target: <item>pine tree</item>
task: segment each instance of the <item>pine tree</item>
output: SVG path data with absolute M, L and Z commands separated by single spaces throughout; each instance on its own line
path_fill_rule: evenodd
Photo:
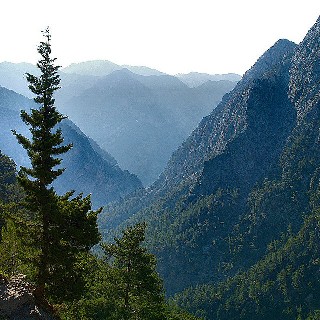
M 58 301 L 71 298 L 76 293 L 80 275 L 76 268 L 78 256 L 87 251 L 99 241 L 99 234 L 97 229 L 96 220 L 98 212 L 91 211 L 91 205 L 90 196 L 83 199 L 81 195 L 72 199 L 73 191 L 58 197 L 52 185 L 55 179 L 63 173 L 64 169 L 55 167 L 61 164 L 62 159 L 58 157 L 71 149 L 72 145 L 63 145 L 63 139 L 61 129 L 56 129 L 57 125 L 65 118 L 54 106 L 54 92 L 59 89 L 60 79 L 58 72 L 59 66 L 55 66 L 55 58 L 51 58 L 51 37 L 48 27 L 43 33 L 45 40 L 39 43 L 38 50 L 41 57 L 37 64 L 41 74 L 37 77 L 28 73 L 27 78 L 30 90 L 37 96 L 33 100 L 39 105 L 39 109 L 31 109 L 30 113 L 22 110 L 21 117 L 25 124 L 30 127 L 31 139 L 13 131 L 18 141 L 26 150 L 31 162 L 31 168 L 21 167 L 18 176 L 18 180 L 26 193 L 25 206 L 29 213 L 23 217 L 29 240 L 28 246 L 33 247 L 34 255 L 31 262 L 35 272 L 36 295 L 39 300 L 43 300 L 46 293 L 50 294 Z
M 132 227 L 125 229 L 121 238 L 115 238 L 115 243 L 111 244 L 104 244 L 103 246 L 106 256 L 108 257 L 113 269 L 114 292 L 118 305 L 116 319 L 132 319 L 151 320 L 164 319 L 166 310 L 162 281 L 156 271 L 156 260 L 154 256 L 147 251 L 148 250 L 141 245 L 145 238 L 146 223 L 140 223 Z

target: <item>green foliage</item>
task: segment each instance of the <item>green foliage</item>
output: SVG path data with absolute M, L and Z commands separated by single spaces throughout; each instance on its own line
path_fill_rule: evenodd
M 268 254 L 256 264 L 245 272 L 241 272 L 237 275 L 217 285 L 200 286 L 185 292 L 175 297 L 178 304 L 198 314 L 205 316 L 205 319 L 295 319 L 299 316 L 306 318 L 310 311 L 319 309 L 320 305 L 317 297 L 320 291 L 319 272 L 320 260 L 319 256 L 320 248 L 320 211 L 317 210 L 307 218 L 299 232 L 280 242 L 273 243 Z
M 16 203 L 22 198 L 22 192 L 20 187 L 18 186 L 16 176 L 16 167 L 14 162 L 0 151 L 0 241 L 0 274 L 10 276 L 21 271 L 21 259 L 22 254 L 21 249 L 21 241 L 18 236 L 15 223 L 10 217 L 15 216 L 20 209 L 19 205 Z
M 93 246 L 99 242 L 100 238 L 96 222 L 98 211 L 92 211 L 91 206 L 90 195 L 84 198 L 80 195 L 71 199 L 72 193 L 57 198 L 57 210 L 53 212 L 51 223 L 51 235 L 50 233 L 51 243 L 47 257 L 50 268 L 48 275 L 48 286 L 47 293 L 57 301 L 65 301 L 77 299 L 82 293 L 85 282 L 84 275 L 82 274 L 83 266 L 82 256 L 86 254 Z
M 85 282 L 85 286 L 81 297 L 76 301 L 64 303 L 64 304 L 60 306 L 59 314 L 62 319 L 82 319 L 86 320 L 93 319 L 116 319 L 115 316 L 117 307 L 116 298 L 113 293 L 112 278 L 112 273 L 108 264 L 101 259 L 96 257 L 91 254 L 82 255 L 82 265 Z
M 14 195 L 18 193 L 18 188 L 16 180 L 16 167 L 14 162 L 10 158 L 3 154 L 0 149 L 0 199 L 4 202 L 8 202 L 14 199 Z
M 102 320 L 106 319 L 121 320 L 127 319 L 146 320 L 165 320 L 163 319 L 174 320 L 183 319 L 196 320 L 196 318 L 185 312 L 172 303 L 168 304 L 165 300 L 161 281 L 155 269 L 156 265 L 155 257 L 146 250 L 142 245 L 145 235 L 145 224 L 138 224 L 134 226 L 126 228 L 122 233 L 122 237 L 116 238 L 114 243 L 103 244 L 105 255 L 99 258 L 92 255 L 83 256 L 83 265 L 86 283 L 85 289 L 82 296 L 78 301 L 69 303 L 61 307 L 60 314 L 63 319 L 67 319 Z
M 106 255 L 110 256 L 109 263 L 112 267 L 115 290 L 113 294 L 117 296 L 118 304 L 118 310 L 124 319 L 163 319 L 164 309 L 164 295 L 161 281 L 156 271 L 156 264 L 155 257 L 144 248 L 141 245 L 145 238 L 145 231 L 146 225 L 142 223 L 125 229 L 121 238 L 115 238 L 115 243 L 102 245 Z
M 301 123 L 295 130 L 290 138 L 281 158 L 282 174 L 278 179 L 266 180 L 251 192 L 248 203 L 249 209 L 233 232 L 232 246 L 236 247 L 235 255 L 231 261 L 246 261 L 246 271 L 239 271 L 236 275 L 216 284 L 203 285 L 188 289 L 176 297 L 176 302 L 181 306 L 206 319 L 307 319 L 317 319 L 320 304 L 317 298 L 320 293 L 319 271 L 320 261 L 320 205 L 319 200 L 320 182 L 319 178 L 320 158 L 318 150 L 318 135 L 319 121 L 317 116 L 308 123 Z
M 100 239 L 96 223 L 98 212 L 91 211 L 91 204 L 90 197 L 82 198 L 82 195 L 72 198 L 74 192 L 70 192 L 62 196 L 58 196 L 51 185 L 56 178 L 63 173 L 64 169 L 56 166 L 61 165 L 61 160 L 58 156 L 68 151 L 72 145 L 63 145 L 63 137 L 60 129 L 56 127 L 65 117 L 55 108 L 53 94 L 59 88 L 60 78 L 58 74 L 59 66 L 54 65 L 55 59 L 51 59 L 51 38 L 48 28 L 42 33 L 46 41 L 40 42 L 38 49 L 41 58 L 36 65 L 40 71 L 39 77 L 27 73 L 30 90 L 37 96 L 33 100 L 39 105 L 39 109 L 31 109 L 30 114 L 22 110 L 21 115 L 22 120 L 30 127 L 31 140 L 13 130 L 18 141 L 26 150 L 31 162 L 31 168 L 21 167 L 18 177 L 18 181 L 23 188 L 25 193 L 23 204 L 24 209 L 11 217 L 27 254 L 24 261 L 29 279 L 36 284 L 35 294 L 40 301 L 45 295 L 55 302 L 77 299 L 84 285 L 82 274 L 81 256 L 90 250 Z
M 20 240 L 17 234 L 14 223 L 7 219 L 5 226 L 3 226 L 1 231 L 0 254 L 0 273 L 8 277 L 12 276 L 13 274 L 17 274 L 19 271 L 19 267 L 21 263 L 19 256 L 21 256 L 21 252 L 19 252 L 21 249 L 21 245 Z
M 178 307 L 173 301 L 170 301 L 167 308 L 167 313 L 166 320 L 182 320 L 180 319 L 187 320 L 198 320 L 203 319 L 195 316 Z
M 315 310 L 315 311 L 308 315 L 309 316 L 305 319 L 308 320 L 316 320 L 320 319 L 320 310 Z

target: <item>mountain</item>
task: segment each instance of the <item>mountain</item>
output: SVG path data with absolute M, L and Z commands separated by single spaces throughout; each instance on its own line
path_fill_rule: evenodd
M 139 75 L 146 76 L 152 76 L 156 75 L 157 76 L 164 75 L 166 74 L 155 69 L 143 66 L 138 66 L 122 65 L 122 67 L 127 69 L 132 72 Z
M 105 60 L 92 60 L 94 61 L 89 61 L 78 63 L 74 63 L 66 67 L 61 70 L 63 73 L 83 75 L 90 76 L 105 76 L 115 71 L 123 69 L 127 69 L 134 73 L 141 75 L 147 76 L 152 75 L 161 75 L 165 74 L 160 71 L 143 66 L 118 65 L 112 62 Z
M 209 81 L 226 81 L 237 82 L 241 80 L 241 76 L 237 74 L 232 73 L 224 74 L 212 74 L 193 72 L 191 72 L 187 74 L 177 74 L 176 77 L 178 78 L 184 83 L 190 87 L 197 87 Z
M 101 78 L 89 88 L 80 92 L 69 99 L 65 99 L 64 93 L 68 88 L 61 90 L 61 94 L 57 96 L 57 103 L 62 111 L 70 117 L 84 132 L 95 140 L 102 147 L 115 156 L 121 168 L 125 168 L 139 177 L 145 185 L 150 185 L 160 174 L 174 149 L 190 134 L 198 122 L 215 107 L 225 92 L 231 90 L 234 86 L 234 82 L 212 83 L 196 88 L 189 88 L 175 77 L 167 75 L 156 75 L 146 76 L 138 75 L 126 69 L 121 69 Z
M 262 319 L 266 320 L 273 319 L 301 319 L 318 320 L 320 313 L 320 306 L 318 298 L 320 290 L 319 279 L 319 264 L 316 260 L 319 255 L 320 246 L 319 227 L 319 211 L 311 214 L 305 220 L 300 230 L 296 234 L 286 235 L 285 239 L 271 243 L 266 254 L 262 259 L 245 271 L 241 271 L 235 276 L 221 283 L 204 285 L 189 289 L 175 297 L 175 302 L 205 319 L 222 319 L 229 320 L 250 319 L 255 320 Z
M 158 257 L 160 274 L 164 277 L 165 285 L 169 294 L 180 292 L 174 299 L 179 305 L 208 320 L 219 319 L 318 319 L 320 314 L 319 293 L 320 175 L 319 133 L 320 123 L 320 41 L 320 16 L 299 46 L 287 40 L 280 40 L 264 54 L 210 115 L 203 119 L 187 140 L 173 154 L 165 170 L 157 181 L 149 188 L 108 208 L 108 217 L 99 217 L 104 238 L 109 238 L 125 225 L 142 220 L 146 220 L 149 226 L 147 244 Z
M 73 143 L 73 147 L 68 153 L 63 156 L 63 165 L 66 169 L 63 175 L 57 178 L 55 186 L 58 193 L 64 193 L 72 189 L 85 194 L 92 193 L 92 202 L 96 207 L 104 205 L 109 202 L 118 200 L 127 195 L 142 187 L 140 180 L 134 175 L 125 170 L 120 169 L 115 159 L 99 147 L 96 143 L 81 132 L 79 128 L 74 125 L 71 121 L 63 121 L 60 126 L 66 143 Z
M 319 276 L 320 210 L 320 164 L 319 141 L 320 116 L 319 83 L 320 75 L 319 62 L 320 44 L 318 40 L 320 32 L 320 17 L 300 45 L 296 49 L 290 62 L 288 89 L 288 95 L 296 112 L 295 124 L 287 139 L 279 160 L 278 166 L 279 174 L 266 176 L 265 180 L 253 188 L 248 198 L 248 205 L 233 231 L 229 235 L 229 244 L 233 251 L 233 255 L 229 261 L 234 266 L 239 264 L 238 260 L 246 260 L 242 268 L 233 276 L 219 283 L 203 284 L 195 288 L 190 288 L 176 296 L 176 302 L 206 319 L 319 319 L 320 311 L 320 304 L 317 298 L 320 293 Z
M 225 93 L 229 91 L 235 86 L 235 82 L 227 81 L 210 81 L 196 88 L 190 88 L 175 77 L 164 74 L 148 67 L 120 66 L 106 60 L 98 60 L 74 64 L 62 69 L 60 73 L 61 81 L 61 89 L 57 92 L 56 101 L 61 111 L 66 114 L 89 136 L 96 140 L 101 147 L 114 155 L 119 163 L 120 167 L 126 169 L 135 174 L 141 179 L 144 185 L 149 185 L 155 181 L 164 168 L 171 154 L 192 131 L 203 117 L 212 111 Z M 8 84 L 7 78 L 11 80 L 9 88 L 20 93 L 29 94 L 24 76 L 25 72 L 35 73 L 34 66 L 27 64 L 17 64 L 3 63 L 0 67 L 0 83 Z
M 121 69 L 122 68 L 118 65 L 112 62 L 105 60 L 93 60 L 95 61 L 90 61 L 78 63 L 73 63 L 70 65 L 62 69 L 61 71 L 65 73 L 92 76 L 104 76 L 113 72 L 114 71 Z
M 186 140 L 173 154 L 164 171 L 154 185 L 153 188 L 158 189 L 169 187 L 171 188 L 182 183 L 185 178 L 196 180 L 203 170 L 205 165 L 210 160 L 223 153 L 227 145 L 231 143 L 237 136 L 241 137 L 248 128 L 250 129 L 248 121 L 252 125 L 256 125 L 256 116 L 260 116 L 259 112 L 261 108 L 264 113 L 264 118 L 259 119 L 261 123 L 265 122 L 264 127 L 266 131 L 265 134 L 272 135 L 272 129 L 267 127 L 267 124 L 273 125 L 271 117 L 275 115 L 272 109 L 263 106 L 263 94 L 258 91 L 261 86 L 262 81 L 266 81 L 266 79 L 261 79 L 263 76 L 262 66 L 267 65 L 274 68 L 281 67 L 281 62 L 288 54 L 293 52 L 295 45 L 291 42 L 283 40 L 278 42 L 263 55 L 256 63 L 244 76 L 243 78 L 230 93 L 226 94 L 216 109 L 208 116 L 204 118 L 190 136 Z M 285 122 L 290 122 L 293 116 L 281 115 Z M 277 55 L 280 48 L 282 55 L 276 60 L 268 58 Z M 250 114 L 250 107 L 259 109 Z M 287 50 L 282 51 L 284 41 Z M 279 126 L 286 130 L 285 125 L 280 123 Z M 260 107 L 255 105 L 255 100 L 260 103 Z M 255 127 L 254 130 L 258 131 L 260 127 Z M 264 72 L 269 73 L 269 67 Z M 287 106 L 289 102 L 285 102 L 284 106 Z M 261 140 L 258 140 L 256 144 L 260 144 Z M 269 93 L 270 99 L 274 97 Z M 286 112 L 281 109 L 279 112 Z M 282 87 L 285 85 L 280 83 Z
M 69 120 L 64 120 L 60 126 L 63 132 L 65 143 L 73 143 L 73 148 L 63 156 L 63 165 L 66 169 L 63 175 L 58 178 L 55 183 L 55 187 L 58 192 L 62 193 L 72 189 L 85 194 L 92 193 L 92 201 L 95 207 L 104 205 L 108 202 L 117 200 L 132 192 L 137 189 L 142 187 L 141 183 L 136 176 L 120 169 L 115 159 L 109 154 L 98 146 L 94 141 L 83 134 L 80 129 Z M 0 87 L 0 130 L 1 134 L 0 145 L 0 150 L 14 159 L 18 166 L 23 165 L 28 166 L 29 160 L 26 153 L 18 143 L 10 131 L 14 129 L 23 134 L 28 135 L 27 128 L 20 118 L 19 113 L 20 109 L 28 109 L 35 106 L 32 101 L 6 88 Z
M 160 274 L 164 277 L 167 293 L 172 294 L 190 286 L 204 284 L 203 291 L 208 283 L 217 283 L 257 263 L 264 255 L 269 244 L 278 239 L 290 228 L 296 234 L 302 227 L 304 213 L 310 212 L 310 187 L 317 189 L 320 163 L 319 148 L 319 25 L 319 19 L 301 44 L 297 45 L 287 40 L 280 40 L 266 52 L 259 59 L 230 93 L 226 94 L 216 109 L 204 119 L 180 147 L 174 152 L 166 168 L 154 184 L 145 191 L 108 208 L 109 217 L 99 217 L 104 236 L 109 238 L 114 231 L 109 229 L 112 222 L 115 229 L 140 220 L 147 220 L 149 227 L 148 245 L 158 257 Z M 189 303 L 194 291 L 190 288 L 187 295 Z M 210 308 L 209 297 L 206 306 Z M 208 319 L 213 317 L 207 311 Z M 195 311 L 196 305 L 189 309 Z

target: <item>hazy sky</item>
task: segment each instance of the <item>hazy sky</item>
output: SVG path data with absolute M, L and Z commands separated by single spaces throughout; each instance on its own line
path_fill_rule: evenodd
M 280 38 L 286 38 L 297 43 L 301 41 L 308 30 L 314 23 L 320 14 L 320 0 L 187 0 L 86 0 L 57 0 L 53 1 L 39 0 L 6 0 L 1 3 L 1 13 L 0 26 L 1 38 L 0 61 L 22 62 L 23 61 L 35 63 L 38 58 L 36 48 L 41 37 L 40 31 L 47 26 L 51 27 L 53 52 L 60 65 L 65 66 L 73 62 L 98 59 L 109 60 L 118 64 L 145 65 L 172 74 L 194 71 L 212 73 L 223 73 L 234 72 L 242 74 L 254 63 L 259 56 Z

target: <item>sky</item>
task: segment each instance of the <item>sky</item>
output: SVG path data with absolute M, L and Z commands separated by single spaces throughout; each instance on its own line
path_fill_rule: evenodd
M 242 74 L 251 67 L 260 56 L 279 39 L 284 38 L 299 43 L 320 15 L 320 0 L 161 0 L 57 0 L 53 1 L 39 0 L 11 0 L 1 2 L 0 34 L 1 38 L 0 61 L 36 63 L 39 57 L 36 50 L 38 43 L 42 40 L 40 31 L 49 26 L 51 31 L 53 56 L 57 57 L 58 64 L 64 66 L 74 63 L 91 60 L 108 60 L 118 64 L 143 65 L 171 74 L 194 72 L 215 73 L 235 73 Z

